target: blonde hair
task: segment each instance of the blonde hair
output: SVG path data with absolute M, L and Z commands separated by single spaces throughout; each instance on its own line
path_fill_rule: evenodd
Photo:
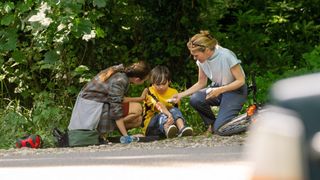
M 145 79 L 149 74 L 151 69 L 149 65 L 145 62 L 144 61 L 140 61 L 135 63 L 127 67 L 124 67 L 123 64 L 113 66 L 102 71 L 99 75 L 99 79 L 104 82 L 108 80 L 112 75 L 118 72 L 122 72 L 126 74 L 129 77 L 137 77 L 141 79 Z
M 213 51 L 218 43 L 218 42 L 214 37 L 210 35 L 209 31 L 205 30 L 201 30 L 200 33 L 196 34 L 188 41 L 187 46 L 189 50 L 195 52 L 195 51 L 199 51 L 204 52 L 206 48 L 212 49 Z

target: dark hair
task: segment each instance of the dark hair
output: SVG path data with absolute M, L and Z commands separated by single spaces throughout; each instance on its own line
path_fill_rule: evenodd
M 134 63 L 127 67 L 124 67 L 123 64 L 118 65 L 108 68 L 100 73 L 99 78 L 102 81 L 106 81 L 114 74 L 118 72 L 122 72 L 124 73 L 129 77 L 137 77 L 141 79 L 145 79 L 149 74 L 151 69 L 149 65 L 145 62 L 143 61 L 139 61 L 135 63 Z
M 150 64 L 148 64 L 144 61 L 141 61 L 137 62 L 129 66 L 124 69 L 124 73 L 126 73 L 128 77 L 137 77 L 141 79 L 145 79 L 149 74 L 151 69 L 149 65 Z
M 150 77 L 150 82 L 153 84 L 160 84 L 168 82 L 166 81 L 171 81 L 171 74 L 169 70 L 166 66 L 159 65 L 155 67 L 151 70 Z

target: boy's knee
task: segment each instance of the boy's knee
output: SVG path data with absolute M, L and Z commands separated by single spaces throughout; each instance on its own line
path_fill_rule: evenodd
M 179 108 L 175 107 L 172 108 L 168 111 L 172 114 L 180 114 L 181 112 Z
M 142 116 L 137 116 L 137 117 L 131 120 L 125 124 L 127 129 L 137 128 L 141 126 L 142 120 Z

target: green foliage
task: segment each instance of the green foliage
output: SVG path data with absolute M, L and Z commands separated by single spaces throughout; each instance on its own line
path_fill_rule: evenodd
M 203 122 L 199 115 L 191 106 L 189 102 L 189 97 L 184 97 L 186 98 L 181 99 L 180 109 L 182 113 L 186 120 L 187 124 L 193 128 L 194 132 L 194 134 L 198 134 L 202 133 L 205 129 Z M 171 87 L 176 89 L 180 92 L 185 90 L 187 89 L 186 86 L 182 86 L 178 83 L 176 82 L 172 82 L 170 85 Z
M 67 126 L 69 121 L 70 113 L 71 109 L 67 106 L 57 105 L 56 102 L 59 101 L 58 98 L 54 94 L 46 92 L 40 92 L 35 98 L 35 104 L 32 110 L 31 117 L 29 125 L 33 126 L 31 127 L 34 133 L 38 133 L 44 140 L 44 146 L 47 147 L 53 146 L 52 131 L 56 126 L 60 129 L 66 129 Z
M 202 119 L 201 119 L 199 115 L 191 106 L 189 102 L 189 98 L 185 98 L 181 100 L 180 110 L 181 110 L 183 115 L 185 118 L 188 125 L 193 128 L 194 132 L 195 135 L 203 133 L 206 130 Z
M 303 58 L 305 59 L 307 66 L 307 71 L 310 70 L 312 72 L 319 72 L 320 70 L 320 45 L 316 46 L 311 52 L 305 53 L 303 54 Z
M 7 148 L 14 147 L 16 138 L 23 136 L 25 132 L 24 130 L 29 123 L 28 124 L 29 119 L 28 118 L 29 110 L 23 108 L 19 105 L 19 101 L 10 101 L 7 106 L 6 109 L 1 109 L 0 114 L 0 132 L 1 130 L 0 136 L 2 140 L 0 144 L 0 148 Z
M 3 144 L 1 144 L 0 148 L 4 148 L 13 147 L 15 143 L 15 139 L 22 136 L 26 134 L 38 134 L 42 137 L 43 141 L 43 147 L 52 147 L 54 142 L 52 135 L 52 131 L 55 126 L 61 129 L 65 129 L 69 121 L 70 113 L 70 107 L 58 106 L 56 104 L 57 100 L 54 94 L 46 92 L 42 92 L 35 97 L 35 105 L 30 109 L 25 108 L 21 105 L 19 101 L 10 101 L 5 110 L 1 111 L 0 121 L 1 129 L 1 135 L 4 140 Z

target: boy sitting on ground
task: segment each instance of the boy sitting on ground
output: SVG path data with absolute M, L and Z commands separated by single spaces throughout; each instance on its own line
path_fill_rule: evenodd
M 171 81 L 171 77 L 169 69 L 165 66 L 157 66 L 152 69 L 150 76 L 151 85 L 148 89 L 148 93 L 144 102 L 144 108 L 143 125 L 142 123 L 144 135 L 149 136 L 164 136 L 168 138 L 178 137 L 185 136 L 191 136 L 193 132 L 192 128 L 186 126 L 186 121 L 178 107 L 180 104 L 173 104 L 170 99 L 173 95 L 179 93 L 176 89 L 169 87 Z

